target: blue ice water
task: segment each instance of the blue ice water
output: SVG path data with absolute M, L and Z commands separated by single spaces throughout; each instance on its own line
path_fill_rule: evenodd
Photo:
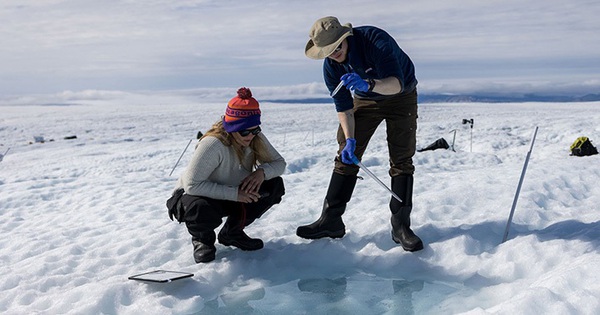
M 386 279 L 371 275 L 359 275 L 350 277 L 324 278 L 301 279 L 279 284 L 260 286 L 255 285 L 230 287 L 227 292 L 210 301 L 205 301 L 204 306 L 197 314 L 327 314 L 417 314 L 443 312 L 439 304 L 452 296 L 462 295 L 471 290 L 458 283 L 428 282 L 421 280 Z

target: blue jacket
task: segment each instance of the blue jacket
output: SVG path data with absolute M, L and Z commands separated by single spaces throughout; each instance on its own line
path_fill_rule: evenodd
M 341 64 L 328 58 L 324 59 L 323 70 L 325 84 L 331 93 L 339 83 L 342 75 L 349 72 L 354 72 L 358 74 L 364 79 L 381 79 L 392 76 L 398 78 L 402 87 L 401 93 L 411 92 L 417 86 L 414 65 L 408 55 L 400 48 L 395 40 L 384 30 L 371 26 L 353 27 L 353 35 L 347 37 L 348 47 L 348 54 L 345 62 Z M 333 97 L 337 113 L 353 108 L 352 93 L 347 89 L 343 88 Z M 366 93 L 355 91 L 356 96 L 363 98 L 382 99 L 389 97 L 372 92 Z

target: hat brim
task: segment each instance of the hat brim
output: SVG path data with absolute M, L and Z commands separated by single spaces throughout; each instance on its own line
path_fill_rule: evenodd
M 305 55 L 312 59 L 324 59 L 333 53 L 336 48 L 340 45 L 345 38 L 352 35 L 352 28 L 350 24 L 343 24 L 344 31 L 338 40 L 326 46 L 321 47 L 317 47 L 311 38 L 306 45 L 305 50 Z

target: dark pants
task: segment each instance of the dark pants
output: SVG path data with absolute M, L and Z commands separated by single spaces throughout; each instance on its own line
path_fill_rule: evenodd
M 275 204 L 278 204 L 285 193 L 283 181 L 281 177 L 277 177 L 270 180 L 264 181 L 259 190 L 260 193 L 266 196 L 253 203 L 243 203 L 184 194 L 181 200 L 184 210 L 184 220 L 189 232 L 195 240 L 200 241 L 205 244 L 214 244 L 216 237 L 214 230 L 222 223 L 222 218 L 227 216 L 230 224 L 229 228 L 242 229 L 264 214 L 269 209 Z
M 389 173 L 391 177 L 406 174 L 413 174 L 415 170 L 412 159 L 416 150 L 417 110 L 417 89 L 405 94 L 396 95 L 390 98 L 378 101 L 354 98 L 354 108 L 356 149 L 355 154 L 360 161 L 371 138 L 382 121 L 386 121 L 387 138 L 390 166 Z M 356 175 L 359 170 L 359 166 L 345 164 L 340 160 L 339 155 L 347 143 L 341 125 L 338 129 L 337 138 L 339 145 L 338 155 L 335 160 L 335 172 L 345 175 Z

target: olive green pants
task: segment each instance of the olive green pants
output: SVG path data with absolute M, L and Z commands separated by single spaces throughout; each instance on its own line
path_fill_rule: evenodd
M 391 177 L 403 174 L 413 174 L 415 170 L 412 159 L 416 149 L 417 111 L 417 90 L 415 89 L 411 92 L 394 96 L 382 100 L 354 99 L 355 136 L 356 144 L 355 156 L 361 160 L 371 138 L 382 121 L 386 122 L 387 141 L 389 154 L 390 168 L 389 173 Z M 335 159 L 335 172 L 344 175 L 356 175 L 360 168 L 356 165 L 344 164 L 339 156 L 346 143 L 345 135 L 340 125 L 337 134 L 337 140 L 339 144 L 338 155 Z

